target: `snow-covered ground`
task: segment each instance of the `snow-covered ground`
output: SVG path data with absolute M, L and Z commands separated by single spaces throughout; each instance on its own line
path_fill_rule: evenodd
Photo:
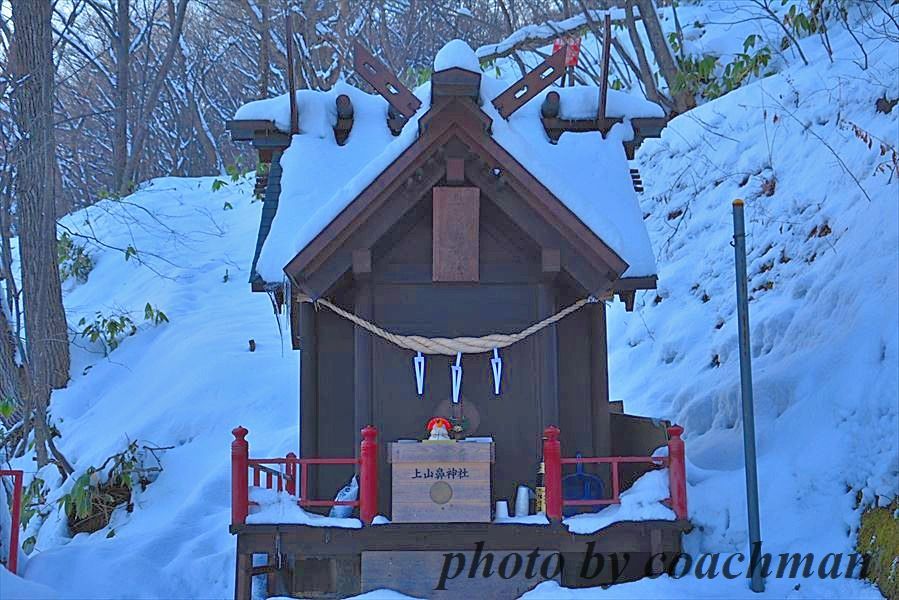
M 899 107 L 887 115 L 874 111 L 877 97 L 898 94 L 899 50 L 894 43 L 868 43 L 869 67 L 861 70 L 859 48 L 845 31 L 833 30 L 834 62 L 829 61 L 817 36 L 802 41 L 810 66 L 789 55 L 779 74 L 757 82 L 673 120 L 660 140 L 646 142 L 637 159 L 646 187 L 642 205 L 660 268 L 658 291 L 640 294 L 633 314 L 616 305 L 610 313 L 611 391 L 632 412 L 669 418 L 686 427 L 690 515 L 696 527 L 685 539 L 692 553 L 745 550 L 746 532 L 730 211 L 733 198 L 746 198 L 763 540 L 769 552 L 851 552 L 862 507 L 899 494 L 899 413 L 899 175 L 881 169 L 880 142 L 899 146 Z M 251 200 L 249 179 L 212 192 L 213 179 L 156 179 L 122 202 L 108 201 L 66 219 L 65 226 L 97 237 L 105 246 L 87 244 L 96 264 L 86 284 L 65 286 L 70 326 L 96 313 L 129 312 L 140 330 L 105 358 L 101 349 L 76 336 L 70 387 L 54 393 L 52 411 L 62 435 L 59 445 L 78 471 L 97 464 L 132 440 L 172 448 L 161 453 L 164 472 L 136 499 L 133 512 L 117 511 L 106 530 L 69 537 L 54 501 L 67 487 L 51 491 L 46 519 L 34 518 L 22 539 L 35 536 L 35 550 L 20 559 L 20 579 L 0 574 L 1 598 L 224 598 L 232 596 L 234 540 L 229 534 L 229 430 L 240 423 L 248 428 L 252 454 L 280 455 L 297 445 L 297 359 L 264 294 L 251 294 L 246 280 L 262 204 Z M 749 597 L 746 580 L 658 578 L 605 589 L 566 590 L 547 582 L 528 594 L 528 598 L 582 598 Z M 816 577 L 806 580 L 769 580 L 769 597 L 878 597 L 873 587 L 854 580 L 821 581 Z M 723 44 L 725 26 L 707 25 L 694 44 Z M 147 302 L 164 311 L 171 322 L 157 326 L 142 322 Z M 872 147 L 857 137 L 854 126 L 872 135 Z M 12 464 L 33 473 L 33 463 L 23 459 Z M 138 253 L 126 261 L 123 251 L 131 245 Z M 40 473 L 54 487 L 53 469 Z
M 226 528 L 230 520 L 230 430 L 239 424 L 247 427 L 254 455 L 281 455 L 296 447 L 298 361 L 287 338 L 282 339 L 267 296 L 249 292 L 248 271 L 262 204 L 251 200 L 252 180 L 212 191 L 213 179 L 168 179 L 152 181 L 123 202 L 109 201 L 71 216 L 63 224 L 84 233 L 92 230 L 106 245 L 124 249 L 131 245 L 144 265 L 116 250 L 90 247 L 96 264 L 87 283 L 69 288 L 64 298 L 72 327 L 84 316 L 128 311 L 141 329 L 107 356 L 78 337 L 74 345 L 72 380 L 67 389 L 53 393 L 53 413 L 63 434 L 59 445 L 78 471 L 98 465 L 109 455 L 123 450 L 130 439 L 160 447 L 175 446 L 160 454 L 164 471 L 135 501 L 134 512 L 117 511 L 107 530 L 68 538 L 60 515 L 55 509 L 36 533 L 34 518 L 23 538 L 37 534 L 35 549 L 19 568 L 27 579 L 54 587 L 61 597 L 223 598 L 232 595 L 234 540 Z M 158 326 L 143 324 L 144 305 L 148 302 L 164 311 L 171 322 Z M 16 466 L 33 472 L 33 463 L 21 460 Z M 42 473 L 52 483 L 53 467 Z M 249 352 L 249 339 L 255 340 L 256 352 Z M 53 508 L 58 489 L 48 500 Z M 9 583 L 2 582 L 5 597 Z

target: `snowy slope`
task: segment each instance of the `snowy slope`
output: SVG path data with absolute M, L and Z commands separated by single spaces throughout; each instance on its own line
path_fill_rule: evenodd
M 660 266 L 658 290 L 640 295 L 635 313 L 615 312 L 610 333 L 612 393 L 631 411 L 670 418 L 686 427 L 691 516 L 698 530 L 686 538 L 692 551 L 735 551 L 745 548 L 746 530 L 738 354 L 733 267 L 731 200 L 746 198 L 752 330 L 763 539 L 770 552 L 851 552 L 862 506 L 899 494 L 898 400 L 899 396 L 899 252 L 899 174 L 877 168 L 890 158 L 880 154 L 880 140 L 895 148 L 899 137 L 899 109 L 887 115 L 874 111 L 877 98 L 896 95 L 899 54 L 895 44 L 869 44 L 870 67 L 862 71 L 858 48 L 847 34 L 833 36 L 835 62 L 830 64 L 818 39 L 808 39 L 802 44 L 812 66 L 794 66 L 674 119 L 659 141 L 648 141 L 637 158 L 646 186 L 643 205 Z M 872 149 L 855 136 L 853 124 L 868 132 L 875 140 Z
M 646 143 L 637 158 L 647 188 L 642 202 L 659 267 L 659 290 L 639 295 L 634 314 L 615 306 L 610 313 L 611 391 L 630 411 L 673 419 L 686 427 L 690 512 L 697 529 L 686 538 L 690 552 L 743 550 L 746 535 L 729 203 L 738 196 L 748 201 L 751 309 L 764 542 L 770 552 L 850 552 L 862 504 L 899 494 L 897 457 L 899 332 L 899 203 L 898 176 L 876 171 L 885 158 L 854 136 L 852 123 L 896 147 L 899 136 L 899 107 L 887 116 L 874 111 L 874 101 L 885 92 L 895 97 L 899 57 L 895 45 L 874 44 L 867 71 L 854 64 L 859 52 L 849 35 L 834 33 L 835 63 L 829 64 L 816 38 L 802 42 L 812 67 L 793 61 L 782 73 L 725 96 L 673 121 L 660 140 Z M 108 201 L 67 218 L 65 226 L 99 238 L 104 245 L 88 244 L 97 264 L 84 285 L 67 285 L 65 300 L 72 328 L 82 316 L 128 310 L 141 330 L 109 355 L 76 337 L 71 385 L 53 395 L 53 414 L 63 435 L 58 444 L 80 472 L 122 449 L 130 438 L 173 448 L 162 453 L 164 473 L 137 498 L 132 514 L 119 510 L 106 530 L 69 539 L 55 511 L 37 531 L 36 520 L 23 537 L 37 535 L 36 550 L 19 567 L 28 582 L 0 576 L 0 597 L 46 598 L 48 585 L 62 598 L 225 598 L 232 594 L 234 540 L 229 534 L 229 431 L 240 423 L 248 428 L 253 454 L 279 454 L 296 447 L 297 359 L 280 333 L 266 295 L 250 293 L 246 282 L 261 205 L 251 201 L 249 180 L 212 192 L 212 179 L 156 179 L 122 202 Z M 658 579 L 602 589 L 567 591 L 545 583 L 528 598 L 748 597 L 745 581 Z M 877 595 L 862 582 L 771 582 L 771 597 L 856 597 Z M 141 323 L 147 301 L 164 311 L 171 321 L 157 327 Z M 139 254 L 126 262 L 122 250 L 131 245 Z M 776 180 L 771 196 L 762 192 L 766 181 Z M 34 470 L 29 459 L 13 465 Z
M 161 455 L 164 473 L 137 498 L 134 513 L 118 510 L 109 529 L 68 539 L 55 512 L 39 531 L 35 551 L 20 568 L 25 577 L 57 589 L 62 597 L 153 597 L 157 598 L 224 597 L 232 595 L 234 543 L 226 528 L 230 520 L 230 430 L 240 423 L 249 429 L 254 454 L 281 454 L 297 445 L 297 359 L 287 339 L 283 344 L 267 296 L 250 292 L 246 280 L 262 203 L 251 201 L 251 180 L 211 192 L 212 179 L 156 179 L 122 202 L 108 201 L 69 217 L 64 225 L 85 233 L 93 231 L 103 244 L 123 249 L 130 245 L 137 249 L 137 257 L 126 261 L 121 251 L 89 245 L 96 263 L 87 283 L 68 289 L 65 299 L 70 326 L 95 312 L 130 312 L 135 323 L 142 323 L 144 306 L 148 301 L 165 312 L 171 322 L 157 327 L 144 325 L 105 359 L 101 350 L 76 337 L 70 387 L 53 394 L 53 411 L 63 435 L 59 445 L 78 471 L 94 466 L 135 439 L 158 446 L 175 446 Z M 18 466 L 33 471 L 33 463 L 23 460 Z M 256 352 L 247 350 L 250 338 L 256 341 Z

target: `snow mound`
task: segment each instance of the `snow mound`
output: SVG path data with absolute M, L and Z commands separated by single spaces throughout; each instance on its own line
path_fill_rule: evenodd
M 31 599 L 54 600 L 60 597 L 58 593 L 50 587 L 26 580 L 11 573 L 3 565 L 0 569 L 0 596 L 5 600 L 22 600 Z
M 307 512 L 298 506 L 296 497 L 285 492 L 259 488 L 250 488 L 250 500 L 258 505 L 253 508 L 247 518 L 247 523 L 260 524 L 299 524 L 317 527 L 334 527 L 358 529 L 362 527 L 361 521 L 355 518 L 329 517 Z
M 455 39 L 450 41 L 441 48 L 436 55 L 434 61 L 434 72 L 441 71 L 453 68 L 458 68 L 477 73 L 481 72 L 480 65 L 475 53 L 465 41 L 459 39 Z
M 608 506 L 599 512 L 578 514 L 564 519 L 564 523 L 572 533 L 583 534 L 594 533 L 614 523 L 629 521 L 658 520 L 675 520 L 675 514 L 661 502 L 669 497 L 668 476 L 668 469 L 659 469 L 644 474 L 627 490 L 620 495 L 620 504 Z

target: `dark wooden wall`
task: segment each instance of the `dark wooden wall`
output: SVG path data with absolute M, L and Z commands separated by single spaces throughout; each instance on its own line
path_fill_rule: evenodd
M 548 273 L 546 253 L 532 242 L 483 193 L 480 200 L 479 283 L 433 283 L 432 278 L 432 205 L 428 194 L 374 247 L 358 256 L 355 277 L 348 277 L 335 297 L 338 303 L 396 333 L 446 337 L 516 332 L 584 296 L 585 290 L 576 290 L 550 265 Z M 501 351 L 503 362 L 502 395 L 494 396 L 489 354 L 463 357 L 462 407 L 471 427 L 467 435 L 493 436 L 496 442 L 495 498 L 512 498 L 518 483 L 534 486 L 543 427 L 556 423 L 562 430 L 563 454 L 609 454 L 608 403 L 604 307 L 600 304 L 582 309 L 554 327 Z M 381 461 L 380 512 L 390 515 L 390 471 L 386 459 L 386 443 L 399 439 L 422 438 L 428 418 L 452 415 L 450 367 L 453 357 L 427 356 L 424 397 L 417 396 L 411 353 L 371 335 L 325 309 L 316 312 L 306 305 L 300 319 L 314 320 L 314 326 L 301 324 L 301 337 L 316 340 L 313 364 L 302 370 L 301 415 L 302 454 L 326 457 L 354 455 L 358 444 L 358 428 L 372 422 L 380 431 Z M 318 498 L 331 497 L 350 475 L 346 469 L 323 467 L 313 488 Z

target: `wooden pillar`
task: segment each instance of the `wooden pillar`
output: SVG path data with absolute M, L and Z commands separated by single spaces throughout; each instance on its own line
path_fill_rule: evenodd
M 592 407 L 594 450 L 595 456 L 610 456 L 612 451 L 609 406 L 608 361 L 607 350 L 607 328 L 605 304 L 601 301 L 586 308 L 590 313 L 591 365 L 590 373 L 591 379 L 591 401 Z
M 355 445 L 358 453 L 362 438 L 360 432 L 366 427 L 373 424 L 372 351 L 373 342 L 372 334 L 358 325 L 354 325 L 354 429 L 356 434 Z M 373 318 L 373 291 L 371 279 L 371 253 L 367 250 L 358 250 L 353 252 L 353 270 L 355 294 L 354 303 L 354 314 L 369 321 Z
M 558 369 L 558 340 L 557 327 L 554 323 L 538 334 L 538 362 L 540 374 L 540 402 L 543 426 L 558 426 L 560 417 L 559 402 Z M 554 315 L 557 309 L 556 287 L 555 282 L 560 270 L 559 250 L 544 249 L 542 259 L 543 281 L 538 287 L 538 297 L 537 301 L 538 317 L 542 319 Z
M 317 335 L 317 317 L 314 305 L 309 302 L 302 302 L 299 307 L 300 315 L 300 360 L 301 364 L 300 373 L 300 453 L 301 457 L 318 457 L 319 452 L 318 427 L 318 358 Z M 308 488 L 312 497 L 317 497 L 318 492 L 317 481 L 317 469 L 309 469 Z
M 238 547 L 238 552 L 236 557 L 235 574 L 234 600 L 252 600 L 252 554 L 242 553 Z

